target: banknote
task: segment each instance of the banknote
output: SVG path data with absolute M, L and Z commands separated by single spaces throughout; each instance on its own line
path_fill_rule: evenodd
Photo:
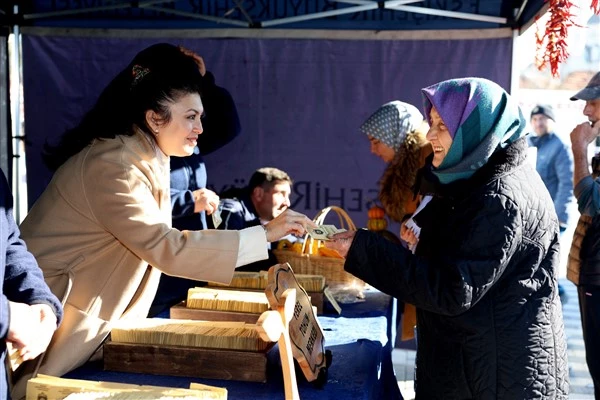
M 344 229 L 339 229 L 333 225 L 320 225 L 315 228 L 308 227 L 308 232 L 311 237 L 316 240 L 330 240 L 330 236 L 337 233 L 347 231 Z
M 222 220 L 220 213 L 222 207 L 220 203 L 219 206 L 212 214 L 211 213 L 214 228 L 217 229 L 220 224 L 221 224 Z

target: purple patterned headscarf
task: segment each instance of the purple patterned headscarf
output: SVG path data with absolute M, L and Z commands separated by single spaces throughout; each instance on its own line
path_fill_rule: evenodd
M 481 78 L 464 78 L 444 81 L 422 89 L 425 114 L 431 124 L 430 112 L 434 106 L 450 132 L 453 142 L 440 166 L 433 171 L 443 184 L 472 176 L 478 168 L 484 165 L 495 151 L 506 146 L 525 135 L 526 122 L 516 101 L 494 82 Z

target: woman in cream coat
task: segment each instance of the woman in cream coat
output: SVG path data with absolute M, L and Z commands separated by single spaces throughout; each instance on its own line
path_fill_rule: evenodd
M 66 132 L 58 145 L 47 149 L 46 160 L 51 167 L 57 167 L 54 177 L 21 226 L 23 237 L 38 261 L 50 288 L 63 302 L 65 310 L 64 319 L 44 357 L 18 370 L 19 380 L 13 392 L 14 399 L 23 397 L 25 382 L 38 366 L 41 373 L 59 376 L 85 363 L 100 347 L 110 331 L 112 323 L 120 319 L 145 317 L 153 300 L 161 273 L 198 280 L 229 283 L 236 267 L 267 258 L 267 241 L 274 241 L 290 233 L 303 234 L 307 225 L 315 225 L 305 216 L 290 210 L 266 225 L 238 231 L 179 231 L 171 227 L 171 209 L 169 193 L 169 156 L 185 156 L 191 154 L 202 131 L 201 117 L 203 110 L 200 94 L 200 73 L 193 57 L 173 45 L 160 44 L 149 47 L 138 54 L 129 66 L 112 81 L 78 127 Z M 209 213 L 216 209 L 217 204 L 210 204 Z

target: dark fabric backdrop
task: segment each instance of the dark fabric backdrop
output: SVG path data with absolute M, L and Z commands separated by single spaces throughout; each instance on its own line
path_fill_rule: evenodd
M 242 134 L 230 144 L 206 157 L 209 186 L 218 192 L 227 187 L 244 185 L 253 171 L 261 166 L 275 166 L 287 171 L 295 181 L 292 199 L 293 208 L 312 217 L 325 205 L 338 205 L 346 209 L 359 227 L 366 226 L 368 200 L 376 198 L 378 180 L 384 168 L 383 162 L 369 152 L 368 140 L 359 130 L 360 124 L 383 103 L 396 99 L 410 102 L 422 109 L 421 88 L 445 79 L 469 76 L 485 77 L 496 82 L 508 90 L 510 82 L 512 39 L 392 41 L 269 39 L 170 39 L 165 41 L 185 46 L 199 53 L 215 76 L 218 84 L 228 89 L 236 101 L 242 124 Z M 108 38 L 23 35 L 23 71 L 29 205 L 33 204 L 52 177 L 39 158 L 42 146 L 47 139 L 53 140 L 67 128 L 77 123 L 107 83 L 142 49 L 161 40 L 150 38 Z

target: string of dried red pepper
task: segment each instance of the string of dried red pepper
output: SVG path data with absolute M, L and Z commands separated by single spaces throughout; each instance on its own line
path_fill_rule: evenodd
M 568 29 L 575 24 L 573 15 L 570 10 L 574 5 L 570 0 L 547 0 L 549 3 L 549 18 L 544 31 L 540 30 L 539 25 L 537 25 L 536 38 L 536 66 L 542 71 L 548 63 L 549 64 L 552 75 L 557 77 L 559 64 L 565 61 L 568 57 L 567 45 Z M 600 0 L 592 0 L 594 4 Z

